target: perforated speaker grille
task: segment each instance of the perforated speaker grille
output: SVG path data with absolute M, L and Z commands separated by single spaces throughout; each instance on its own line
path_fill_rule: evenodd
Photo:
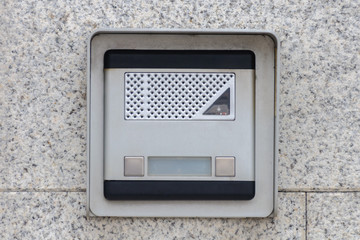
M 125 73 L 125 120 L 178 120 L 201 119 L 206 119 L 204 113 L 209 107 L 214 102 L 228 89 L 234 86 L 235 77 L 235 73 L 191 73 L 187 72 L 182 73 L 148 72 L 131 72 Z

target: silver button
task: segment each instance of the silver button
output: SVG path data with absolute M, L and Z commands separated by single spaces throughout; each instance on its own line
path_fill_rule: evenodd
M 215 160 L 216 160 L 215 167 L 215 175 L 218 177 L 234 177 L 235 175 L 235 157 L 216 157 Z
M 144 176 L 144 157 L 125 157 L 124 160 L 124 176 Z

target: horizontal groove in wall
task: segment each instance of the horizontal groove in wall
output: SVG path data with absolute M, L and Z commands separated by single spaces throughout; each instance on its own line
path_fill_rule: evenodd
M 0 189 L 0 192 L 86 192 L 86 189 Z
M 358 188 L 354 188 L 356 189 L 279 189 L 278 192 L 300 192 L 313 193 L 311 192 L 318 193 L 334 193 L 345 192 L 343 193 L 352 192 L 360 192 L 360 189 Z
M 278 192 L 287 193 L 347 193 L 360 192 L 360 189 L 279 189 Z M 65 189 L 0 189 L 0 192 L 86 192 L 86 188 L 73 189 L 69 189 L 63 188 Z

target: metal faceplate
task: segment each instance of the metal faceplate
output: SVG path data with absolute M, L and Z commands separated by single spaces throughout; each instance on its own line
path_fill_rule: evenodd
M 90 43 L 89 122 L 89 168 L 88 205 L 91 213 L 97 216 L 170 216 L 187 217 L 191 216 L 206 217 L 266 217 L 274 210 L 276 195 L 274 172 L 274 151 L 275 137 L 274 133 L 275 89 L 275 44 L 272 38 L 265 35 L 244 35 L 237 33 L 222 35 L 214 33 L 193 35 L 185 34 L 165 34 L 131 33 L 113 34 L 101 32 L 94 35 Z M 252 200 L 231 200 L 187 201 L 169 200 L 165 201 L 137 200 L 110 201 L 104 197 L 104 180 L 109 181 L 120 180 L 141 182 L 145 180 L 166 181 L 255 181 L 256 194 Z M 246 69 L 203 69 L 120 68 L 104 68 L 103 56 L 107 50 L 118 49 L 165 50 L 173 49 L 180 50 L 212 50 L 249 50 L 254 52 L 256 57 L 256 70 Z M 211 174 L 202 176 L 154 176 L 148 173 L 148 159 L 161 157 L 202 157 L 211 159 Z M 135 174 L 124 175 L 124 160 L 126 156 L 144 160 L 139 176 Z M 215 173 L 216 165 L 215 158 L 223 155 L 227 165 L 235 167 L 235 174 Z
M 217 181 L 230 180 L 254 181 L 254 70 L 232 70 L 233 82 L 229 79 L 213 96 L 204 96 L 204 108 L 198 108 L 198 119 L 191 119 L 187 117 L 187 121 L 178 120 L 174 119 L 164 120 L 167 116 L 162 110 L 166 104 L 161 102 L 166 96 L 158 98 L 157 102 L 162 105 L 152 107 L 143 99 L 130 100 L 134 95 L 127 96 L 126 84 L 128 85 L 126 77 L 131 69 L 105 69 L 105 146 L 104 150 L 105 162 L 104 167 L 105 173 L 104 180 L 114 180 L 129 179 L 123 177 L 124 167 L 123 160 L 124 156 L 142 156 L 147 157 L 151 156 L 166 157 L 174 156 L 183 157 L 193 156 L 204 157 L 212 157 L 212 176 L 206 177 L 183 177 L 179 176 L 167 177 L 150 177 L 145 173 L 144 177 L 133 179 L 144 180 L 163 180 L 167 179 L 178 180 L 213 180 Z M 221 119 L 219 120 L 213 118 L 207 119 L 208 115 L 199 115 L 207 110 L 228 87 L 231 93 L 231 115 L 216 115 Z M 215 156 L 234 156 L 238 161 L 235 178 L 215 178 Z M 150 112 L 150 117 L 155 118 L 151 114 L 160 108 L 159 120 L 155 119 L 148 120 L 146 114 L 141 121 L 141 114 L 136 113 L 134 109 L 130 109 L 131 105 Z M 215 74 L 213 70 L 203 69 L 190 69 L 192 74 L 202 74 L 206 76 L 216 74 L 230 75 L 228 70 L 217 70 Z M 170 99 L 170 111 L 176 109 L 185 110 L 189 109 L 190 101 L 179 101 Z M 156 73 L 163 72 L 171 72 L 175 75 L 185 73 L 184 69 L 156 69 Z M 128 112 L 132 112 L 140 116 L 140 120 L 127 119 Z M 135 69 L 138 74 L 148 74 L 152 69 Z M 171 103 L 178 102 L 182 105 L 178 108 L 171 108 Z M 175 92 L 174 95 L 183 94 L 180 92 Z M 145 161 L 145 169 L 147 169 L 147 161 Z M 136 94 L 147 96 L 140 92 Z M 160 96 L 164 91 L 159 91 Z M 144 88 L 140 84 L 139 89 Z M 228 120 L 232 114 L 232 119 Z M 178 115 L 181 117 L 182 112 Z

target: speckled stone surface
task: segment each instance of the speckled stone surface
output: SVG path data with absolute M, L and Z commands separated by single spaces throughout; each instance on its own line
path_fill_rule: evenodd
M 282 39 L 282 69 L 280 83 L 280 129 L 279 184 L 281 188 L 302 189 L 355 189 L 360 190 L 359 176 L 360 172 L 360 73 L 359 69 L 360 63 L 360 26 L 359 1 L 328 1 L 324 2 L 309 2 L 305 5 L 299 4 L 299 8 L 294 15 L 289 13 L 292 20 L 283 19 L 288 25 Z
M 360 192 L 354 193 L 309 193 L 307 202 L 308 212 L 308 240 L 317 239 L 339 239 L 356 240 L 360 239 Z
M 201 219 L 187 218 L 183 219 L 161 218 L 94 218 L 86 219 L 85 202 L 85 193 L 49 193 L 45 192 L 29 193 L 24 192 L 18 193 L 2 192 L 0 196 L 0 239 L 305 239 L 305 193 L 280 193 L 279 216 L 274 219 Z
M 86 41 L 95 28 L 131 28 L 258 29 L 273 30 L 279 37 L 281 48 L 280 99 L 279 188 L 283 191 L 360 191 L 360 23 L 360 2 L 351 0 L 337 1 L 287 1 L 283 0 L 227 1 L 130 1 L 41 1 L 29 0 L 19 1 L 5 0 L 0 3 L 0 191 L 22 191 L 18 193 L 0 193 L 0 239 L 50 238 L 55 239 L 82 238 L 159 239 L 163 238 L 226 239 L 234 238 L 255 239 L 304 239 L 304 193 L 280 193 L 280 213 L 276 219 L 241 220 L 199 219 L 126 219 L 104 218 L 85 220 L 84 215 L 86 172 Z M 350 210 L 358 201 L 359 193 L 309 193 L 308 214 L 309 239 L 336 238 L 343 233 L 357 233 L 359 216 L 358 209 Z
M 50 2 L 32 1 L 5 1 L 0 2 L 1 19 L 0 30 L 0 64 L 2 99 L 1 112 L 5 115 L 1 124 L 3 141 L 1 155 L 3 162 L 0 166 L 0 188 L 23 189 L 85 189 L 86 149 L 86 40 L 94 29 L 99 27 L 124 28 L 188 28 L 201 29 L 206 28 L 261 29 L 272 30 L 278 34 L 281 43 L 280 124 L 279 185 L 281 189 L 360 189 L 360 184 L 356 177 L 360 172 L 360 100 L 359 96 L 360 76 L 359 68 L 360 32 L 359 1 L 255 1 L 251 3 L 231 1 L 127 1 L 120 2 L 116 1 L 54 1 Z

